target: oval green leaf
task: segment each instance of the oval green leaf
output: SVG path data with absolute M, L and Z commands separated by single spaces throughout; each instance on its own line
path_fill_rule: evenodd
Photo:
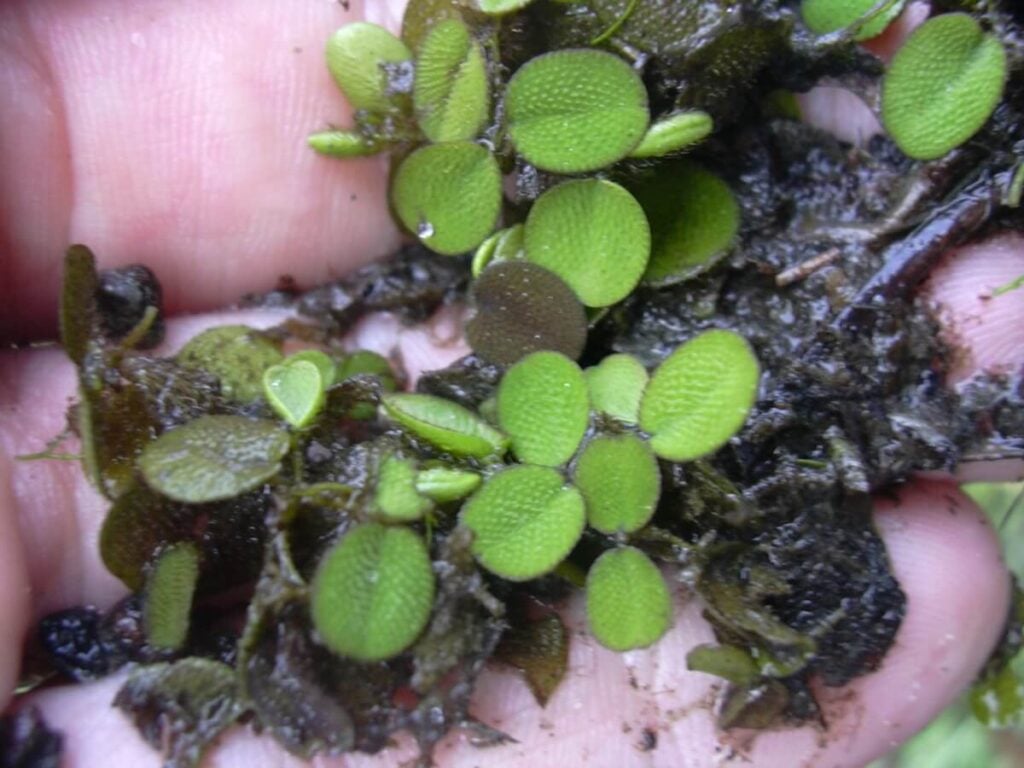
M 651 257 L 644 276 L 645 283 L 661 286 L 681 282 L 705 271 L 726 255 L 735 243 L 739 229 L 740 208 L 732 192 L 720 178 L 692 162 L 682 161 L 662 168 L 651 178 L 636 187 L 633 191 L 647 216 L 651 229 Z
M 148 643 L 156 649 L 176 650 L 183 646 L 187 638 L 193 597 L 199 575 L 199 551 L 193 543 L 183 542 L 166 548 L 158 556 L 146 580 L 143 615 L 143 622 Z
M 585 521 L 584 502 L 578 490 L 566 484 L 559 472 L 546 467 L 522 465 L 505 469 L 492 477 L 466 502 L 461 514 L 461 523 L 474 533 L 472 552 L 480 564 L 489 571 L 511 581 L 526 581 L 549 572 L 570 553 L 582 534 Z
M 467 26 L 459 19 L 449 19 L 440 23 L 430 31 L 422 44 L 417 57 L 413 99 L 418 124 L 425 135 L 433 142 L 446 142 L 472 139 L 478 134 L 487 118 L 489 109 L 489 88 L 484 56 L 479 44 L 473 39 Z
M 639 143 L 647 128 L 649 120 L 646 89 L 636 72 L 618 56 L 596 50 L 570 49 L 549 53 L 533 59 L 520 68 L 509 82 L 505 102 L 509 133 L 519 153 L 539 169 L 560 173 L 578 173 L 600 169 L 623 158 Z
M 718 449 L 741 428 L 755 400 L 760 375 L 758 363 L 748 343 L 740 336 L 730 331 L 712 330 L 701 334 L 675 350 L 654 371 L 641 403 L 640 426 L 651 435 L 651 447 L 658 456 L 675 461 L 692 460 Z
M 377 661 L 395 656 L 413 643 L 428 621 L 433 604 L 435 581 L 429 556 L 421 539 L 408 528 L 366 524 L 350 530 L 322 559 L 313 582 L 311 605 L 313 622 L 322 642 L 336 653 L 364 661 Z
M 474 352 L 486 360 L 501 365 L 509 365 L 536 351 L 553 350 L 575 359 L 582 353 L 587 333 L 587 319 L 583 307 L 570 287 L 559 277 L 548 269 L 526 261 L 500 261 L 485 269 L 472 286 L 473 315 L 466 326 L 466 337 Z
M 492 427 L 471 411 L 453 402 L 436 396 L 414 393 L 387 394 L 383 399 L 384 411 L 395 421 L 410 432 L 437 447 L 454 455 L 481 458 L 503 454 L 508 446 L 508 438 Z
M 804 0 L 801 6 L 801 12 L 805 23 L 810 30 L 818 34 L 826 34 L 850 27 L 861 19 L 866 19 L 854 35 L 855 40 L 865 40 L 881 34 L 885 29 L 901 12 L 905 4 L 904 0 L 890 0 L 879 10 L 868 18 L 869 13 L 879 4 L 879 0 Z
M 575 292 L 582 303 L 589 307 L 604 307 L 620 301 L 634 289 L 647 267 L 651 242 L 651 232 L 643 209 L 630 193 L 615 183 L 596 178 L 565 182 L 549 190 L 539 197 L 531 209 L 525 225 L 524 240 L 527 258 L 559 275 Z
M 227 499 L 258 487 L 276 474 L 281 469 L 281 460 L 289 452 L 290 442 L 288 432 L 274 422 L 229 415 L 204 416 L 163 434 L 145 447 L 138 459 L 138 466 L 147 484 L 161 494 L 171 499 L 187 503 L 199 503 Z
M 494 229 L 499 214 L 501 199 L 501 181 L 499 168 L 492 155 L 482 146 L 467 142 L 454 142 L 423 147 L 407 157 L 394 177 L 391 192 L 394 208 L 401 222 L 429 248 L 437 253 L 455 255 L 470 251 L 480 244 Z
M 257 331 L 242 325 L 227 325 L 208 329 L 189 340 L 178 353 L 175 359 L 177 363 L 187 368 L 204 370 L 216 376 L 220 381 L 222 394 L 229 399 L 241 402 L 251 402 L 263 396 L 262 376 L 266 369 L 284 359 L 277 346 Z
M 264 372 L 263 381 L 265 397 L 275 412 L 292 426 L 301 429 L 311 424 L 323 408 L 325 401 L 325 382 L 321 369 L 315 363 L 305 359 L 294 360 L 289 358 L 283 363 L 270 367 Z
M 637 158 L 659 157 L 685 149 L 701 141 L 713 131 L 713 120 L 707 113 L 699 110 L 692 110 L 665 117 L 652 124 L 641 141 L 630 153 L 630 157 Z
M 963 143 L 976 133 L 990 117 L 1002 95 L 1007 73 L 1006 54 L 1001 42 L 993 35 L 984 33 L 977 21 L 965 14 L 953 13 L 934 17 L 915 30 L 896 54 L 882 82 L 881 102 L 883 123 L 896 144 L 910 157 L 925 160 L 937 158 Z
M 432 467 L 418 471 L 415 480 L 415 487 L 417 492 L 438 503 L 447 503 L 464 498 L 477 489 L 482 481 L 481 476 L 475 472 L 445 467 Z
M 416 486 L 417 480 L 417 472 L 414 462 L 392 454 L 386 457 L 380 465 L 375 495 L 375 507 L 378 514 L 385 520 L 395 522 L 408 522 L 418 520 L 431 510 L 433 506 L 429 500 L 419 493 Z
M 672 615 L 671 596 L 659 570 L 642 551 L 630 547 L 605 552 L 591 567 L 586 580 L 586 609 L 589 625 L 594 636 L 604 646 L 617 652 L 650 646 L 664 635 L 670 626 Z
M 641 398 L 649 380 L 648 372 L 640 361 L 631 355 L 625 354 L 614 354 L 604 358 L 598 365 L 585 370 L 584 375 L 588 386 L 592 408 L 625 423 L 634 424 L 638 421 Z
M 349 130 L 332 130 L 312 134 L 307 138 L 307 142 L 310 147 L 319 153 L 327 156 L 343 158 L 362 157 L 373 155 L 381 151 L 380 144 L 366 139 L 359 131 Z
M 588 426 L 589 416 L 589 403 L 587 387 L 581 370 L 572 360 L 556 352 L 543 351 L 530 354 L 508 370 L 500 382 L 497 393 L 497 409 L 499 424 L 510 437 L 512 450 L 521 462 L 546 466 L 559 466 L 567 463 L 576 451 Z
M 393 106 L 387 90 L 387 76 L 381 65 L 412 60 L 412 54 L 402 41 L 382 27 L 368 22 L 355 22 L 343 26 L 328 41 L 326 51 L 328 69 L 354 109 L 362 109 L 374 111 L 386 111 Z
M 586 501 L 588 524 L 602 533 L 610 535 L 621 532 L 632 533 L 646 525 L 654 513 L 660 494 L 661 477 L 656 458 L 645 441 L 631 433 L 613 436 L 599 436 L 589 442 L 581 454 L 575 469 L 573 479 Z

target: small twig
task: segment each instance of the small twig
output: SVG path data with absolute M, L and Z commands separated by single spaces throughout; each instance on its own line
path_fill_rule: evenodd
M 781 288 L 802 280 L 836 260 L 841 254 L 841 250 L 837 247 L 833 247 L 776 275 L 775 280 L 776 285 Z

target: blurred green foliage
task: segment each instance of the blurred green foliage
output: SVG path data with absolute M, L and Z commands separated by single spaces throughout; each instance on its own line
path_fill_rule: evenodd
M 941 714 L 925 729 L 900 749 L 872 764 L 870 768 L 1013 768 L 1024 765 L 1024 724 L 1018 723 L 1014 728 L 992 729 L 977 721 L 971 713 L 968 694 L 964 694 Z M 971 483 L 963 486 L 963 490 L 982 507 L 999 534 L 1008 567 L 1024 582 L 1024 483 Z M 1011 665 L 1019 679 L 1024 680 L 1024 653 L 1018 655 Z

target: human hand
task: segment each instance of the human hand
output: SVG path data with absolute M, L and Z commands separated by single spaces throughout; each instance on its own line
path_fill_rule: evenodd
M 322 64 L 323 41 L 339 25 L 363 17 L 395 27 L 400 12 L 375 3 L 366 8 L 293 2 L 144 4 L 41 2 L 8 3 L 0 12 L 0 70 L 6 74 L 0 123 L 0 235 L 5 253 L 0 308 L 5 337 L 53 338 L 60 257 L 68 242 L 88 242 L 106 266 L 143 260 L 162 278 L 171 315 L 208 310 L 273 283 L 283 271 L 308 286 L 387 252 L 399 241 L 384 204 L 385 177 L 379 160 L 330 162 L 305 149 L 305 135 L 328 119 L 345 125 L 348 115 Z M 679 604 L 675 628 L 652 649 L 622 654 L 608 652 L 586 637 L 580 604 L 564 611 L 574 637 L 569 674 L 545 710 L 539 709 L 514 673 L 490 669 L 479 683 L 473 714 L 515 736 L 519 743 L 481 752 L 453 733 L 436 754 L 439 765 L 713 765 L 736 749 L 758 766 L 859 765 L 903 740 L 933 716 L 971 680 L 997 639 L 1008 603 L 1008 583 L 994 537 L 977 510 L 947 478 L 912 483 L 878 506 L 878 522 L 908 600 L 907 617 L 881 670 L 837 691 L 823 690 L 828 726 L 747 736 L 717 734 L 710 710 L 714 678 L 685 671 L 685 652 L 712 637 L 695 599 Z M 44 613 L 85 602 L 107 607 L 124 593 L 97 558 L 96 537 L 105 504 L 86 484 L 77 466 L 55 462 L 15 463 L 10 457 L 36 450 L 63 427 L 65 406 L 75 390 L 72 368 L 56 349 L 5 353 L 0 370 L 0 587 L 0 696 L 13 688 L 24 633 Z M 1013 335 L 1024 317 L 1021 293 L 984 303 L 979 294 L 1024 272 L 1024 241 L 1011 236 L 953 255 L 926 288 L 947 307 L 948 325 L 965 349 L 961 371 L 1022 364 L 1022 352 Z M 50 725 L 65 732 L 69 765 L 156 766 L 160 760 L 110 702 L 120 679 L 34 694 Z M 433 347 L 428 331 L 402 331 L 382 318 L 361 328 L 364 341 L 385 347 L 398 342 L 413 370 L 444 364 L 462 349 Z M 293 765 L 271 740 L 238 728 L 210 755 L 210 766 Z M 273 324 L 279 315 L 180 318 L 171 329 L 169 345 L 205 325 L 230 321 Z M 413 754 L 406 742 L 378 757 L 345 757 L 341 765 L 392 765 Z M 657 746 L 644 752 L 646 731 L 654 732 Z

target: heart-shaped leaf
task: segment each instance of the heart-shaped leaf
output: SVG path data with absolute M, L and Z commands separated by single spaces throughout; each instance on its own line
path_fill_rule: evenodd
M 508 370 L 500 382 L 497 394 L 497 409 L 499 424 L 510 437 L 512 450 L 521 462 L 546 466 L 558 466 L 567 463 L 578 447 L 587 428 L 589 417 L 589 404 L 587 387 L 581 371 L 573 361 L 556 352 L 542 351 L 530 354 Z
M 301 429 L 311 424 L 323 408 L 325 401 L 325 384 L 321 370 L 312 362 L 303 359 L 295 360 L 289 359 L 282 363 L 271 367 L 264 372 L 263 381 L 265 397 L 275 412 L 292 426 Z
M 412 54 L 402 41 L 382 27 L 368 22 L 355 22 L 343 26 L 328 41 L 326 52 L 328 69 L 354 109 L 385 111 L 393 107 L 387 88 L 387 74 L 381 65 L 412 60 Z
M 199 503 L 227 499 L 258 487 L 276 474 L 281 469 L 281 461 L 291 448 L 288 432 L 273 422 L 230 415 L 208 415 L 166 432 L 145 447 L 138 459 L 138 465 L 147 484 L 162 495 L 174 500 L 189 503 Z
M 901 150 L 913 158 L 925 160 L 937 158 L 963 143 L 976 133 L 989 118 L 1002 96 L 1007 70 L 1005 49 L 994 35 L 984 33 L 977 21 L 964 13 L 952 13 L 934 17 L 915 30 L 896 54 L 882 82 L 881 102 L 883 124 Z
M 539 197 L 531 209 L 525 225 L 524 240 L 528 259 L 556 273 L 574 290 L 582 303 L 589 307 L 604 307 L 620 301 L 634 289 L 647 267 L 651 241 L 650 228 L 642 207 L 631 194 L 615 183 L 597 179 L 584 179 L 565 182 L 549 190 Z
M 596 437 L 587 444 L 580 456 L 573 475 L 574 482 L 583 495 L 586 504 L 589 525 L 600 532 L 611 535 L 620 532 L 631 533 L 645 526 L 654 513 L 660 493 L 661 477 L 657 462 L 648 444 L 637 436 L 628 433 L 620 435 Z
M 152 647 L 169 650 L 177 650 L 185 643 L 188 634 L 192 602 L 199 574 L 199 552 L 195 545 L 189 542 L 182 542 L 166 548 L 159 554 L 148 575 L 145 590 L 143 618 L 147 641 Z
M 641 398 L 649 380 L 649 375 L 641 362 L 629 354 L 616 354 L 606 357 L 596 366 L 586 369 L 584 373 L 588 386 L 592 408 L 625 423 L 632 424 L 637 423 Z
M 433 603 L 435 583 L 429 555 L 421 539 L 410 528 L 365 524 L 349 530 L 322 559 L 313 582 L 311 605 L 313 622 L 322 642 L 336 653 L 364 661 L 383 660 L 396 655 L 412 644 L 428 622 Z
M 493 476 L 466 502 L 461 514 L 461 524 L 473 532 L 472 553 L 484 568 L 510 581 L 525 581 L 549 572 L 568 555 L 581 536 L 585 522 L 584 503 L 579 491 L 566 483 L 558 471 L 542 466 L 520 465 L 503 470 Z
M 676 152 L 700 142 L 710 134 L 713 128 L 713 120 L 707 113 L 699 110 L 692 110 L 664 117 L 651 125 L 641 141 L 630 153 L 630 157 L 639 158 L 657 157 Z
M 552 52 L 533 59 L 521 67 L 509 82 L 505 102 L 509 133 L 519 153 L 538 168 L 559 173 L 576 173 L 597 170 L 625 157 L 640 141 L 648 127 L 647 92 L 638 75 L 621 59 L 611 54 L 591 49 L 570 49 Z
M 418 124 L 425 135 L 433 142 L 447 142 L 473 139 L 478 133 L 489 115 L 489 90 L 484 57 L 479 44 L 473 39 L 467 26 L 459 19 L 448 19 L 434 27 L 423 41 L 417 58 L 413 98 Z
M 484 240 L 495 227 L 501 203 L 501 188 L 500 171 L 492 155 L 482 146 L 467 142 L 454 142 L 427 146 L 415 151 L 401 164 L 393 180 L 391 194 L 395 210 L 402 223 L 430 249 L 440 254 L 455 255 L 472 250 Z
M 502 455 L 508 446 L 508 439 L 471 411 L 453 402 L 436 396 L 414 393 L 397 393 L 385 396 L 383 400 L 384 409 L 391 418 L 410 432 L 443 450 L 455 455 L 482 458 Z
M 729 187 L 718 177 L 689 160 L 661 167 L 656 174 L 633 189 L 650 223 L 652 243 L 650 260 L 644 275 L 645 282 L 660 286 L 681 282 L 705 271 L 727 254 L 736 241 L 740 220 L 739 206 Z
M 474 352 L 488 361 L 502 365 L 510 365 L 537 350 L 554 350 L 574 359 L 581 354 L 586 339 L 587 321 L 584 309 L 574 293 L 562 279 L 548 269 L 526 261 L 498 261 L 483 271 L 472 287 L 474 313 L 466 326 L 466 337 Z
M 591 567 L 586 581 L 586 609 L 589 625 L 596 639 L 607 648 L 618 651 L 647 647 L 657 641 L 669 628 L 672 616 L 671 596 L 659 570 L 640 550 L 630 547 L 605 552 Z
M 707 454 L 719 448 L 740 429 L 747 417 L 756 395 L 760 373 L 756 358 L 745 340 L 731 331 L 712 330 L 701 334 L 677 349 L 654 371 L 641 403 L 640 426 L 652 435 L 651 446 L 659 457 L 675 461 L 687 461 Z

